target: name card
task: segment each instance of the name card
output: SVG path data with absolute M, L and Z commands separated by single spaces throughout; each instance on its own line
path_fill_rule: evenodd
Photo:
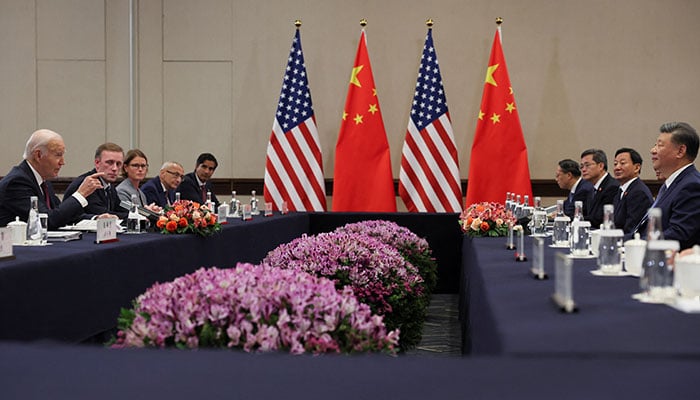
M 14 259 L 13 250 L 13 237 L 12 233 L 11 228 L 3 227 L 5 228 L 0 228 L 0 260 L 9 259 Z
M 251 220 L 252 218 L 252 211 L 251 205 L 247 204 L 245 204 L 241 206 L 241 212 L 242 220 L 244 221 Z
M 102 243 L 113 242 L 117 241 L 117 218 L 102 218 L 96 220 L 96 224 L 97 228 L 96 233 L 96 243 Z
M 273 206 L 272 202 L 265 202 L 264 205 L 264 216 L 271 216 L 273 215 L 273 211 L 272 210 Z
M 564 312 L 571 313 L 578 311 L 573 298 L 573 281 L 572 270 L 573 260 L 566 255 L 558 252 L 556 255 L 555 264 L 555 292 L 552 296 L 552 299 L 557 306 Z
M 549 279 L 544 269 L 544 245 L 545 241 L 543 237 L 533 237 L 532 254 L 532 261 L 531 272 L 534 278 L 540 280 Z
M 281 209 L 280 211 L 282 215 L 287 214 L 289 212 L 288 203 L 285 201 L 283 201 L 281 205 Z

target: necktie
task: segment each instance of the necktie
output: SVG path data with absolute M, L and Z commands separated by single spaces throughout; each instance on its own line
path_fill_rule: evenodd
M 206 195 L 206 189 L 205 185 L 200 185 L 202 197 L 202 202 L 203 204 L 206 203 L 207 198 Z
M 111 211 L 111 185 L 109 185 L 105 187 L 104 192 L 105 190 L 106 203 L 107 211 Z
M 50 197 L 49 196 L 48 189 L 47 185 L 45 181 L 43 181 L 40 186 L 42 191 L 44 194 L 45 202 L 48 209 L 51 209 Z
M 662 197 L 666 190 L 667 189 L 665 184 L 662 184 L 660 188 L 656 198 L 653 204 L 652 204 L 650 208 L 655 208 L 657 204 Z M 635 226 L 634 231 L 634 232 L 638 232 L 641 227 L 647 222 L 649 215 L 648 211 L 640 222 Z

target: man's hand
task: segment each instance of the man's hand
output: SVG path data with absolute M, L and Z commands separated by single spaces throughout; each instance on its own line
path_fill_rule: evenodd
M 103 176 L 105 173 L 99 172 L 86 177 L 76 191 L 86 198 L 94 192 L 95 190 L 103 188 L 103 187 L 99 178 Z

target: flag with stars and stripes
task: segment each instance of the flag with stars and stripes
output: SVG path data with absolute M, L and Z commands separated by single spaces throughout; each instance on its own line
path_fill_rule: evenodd
M 405 140 L 403 146 L 399 179 L 399 193 L 409 212 L 461 212 L 462 196 L 459 173 L 458 154 L 454 138 L 436 52 L 433 44 L 432 29 L 429 27 L 422 54 Z
M 286 201 L 289 211 L 326 211 L 325 189 L 321 151 L 303 55 L 299 29 L 297 29 L 290 51 L 277 109 L 267 150 L 266 165 L 264 180 L 264 198 L 266 202 L 271 202 L 276 210 L 282 210 L 282 203 Z
M 363 211 L 396 212 L 396 198 L 392 176 L 390 151 L 378 99 L 367 47 L 365 30 L 363 28 L 350 79 L 339 135 L 336 145 L 332 207 L 333 211 Z
M 507 192 L 532 196 L 532 192 L 528 161 L 527 150 L 501 44 L 501 30 L 499 26 L 496 32 L 488 64 L 483 90 L 483 95 L 471 151 L 466 200 L 466 206 L 480 202 L 504 202 Z

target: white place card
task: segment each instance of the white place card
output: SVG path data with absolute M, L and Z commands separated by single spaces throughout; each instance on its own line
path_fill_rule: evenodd
M 531 272 L 533 275 L 533 277 L 539 280 L 549 279 L 544 269 L 544 247 L 545 239 L 542 237 L 534 237 L 532 247 L 532 261 Z
M 555 260 L 555 291 L 551 298 L 555 303 L 563 312 L 570 313 L 578 311 L 573 297 L 573 277 L 572 272 L 573 260 L 563 253 L 556 253 Z
M 11 228 L 3 227 L 5 228 L 0 228 L 0 259 L 10 259 L 14 258 L 13 251 L 13 237 L 12 233 Z
M 271 202 L 265 202 L 264 205 L 264 216 L 271 216 L 273 215 L 273 211 L 272 209 L 273 207 L 273 203 Z
M 101 218 L 96 220 L 96 243 L 103 243 L 117 241 L 117 218 Z

